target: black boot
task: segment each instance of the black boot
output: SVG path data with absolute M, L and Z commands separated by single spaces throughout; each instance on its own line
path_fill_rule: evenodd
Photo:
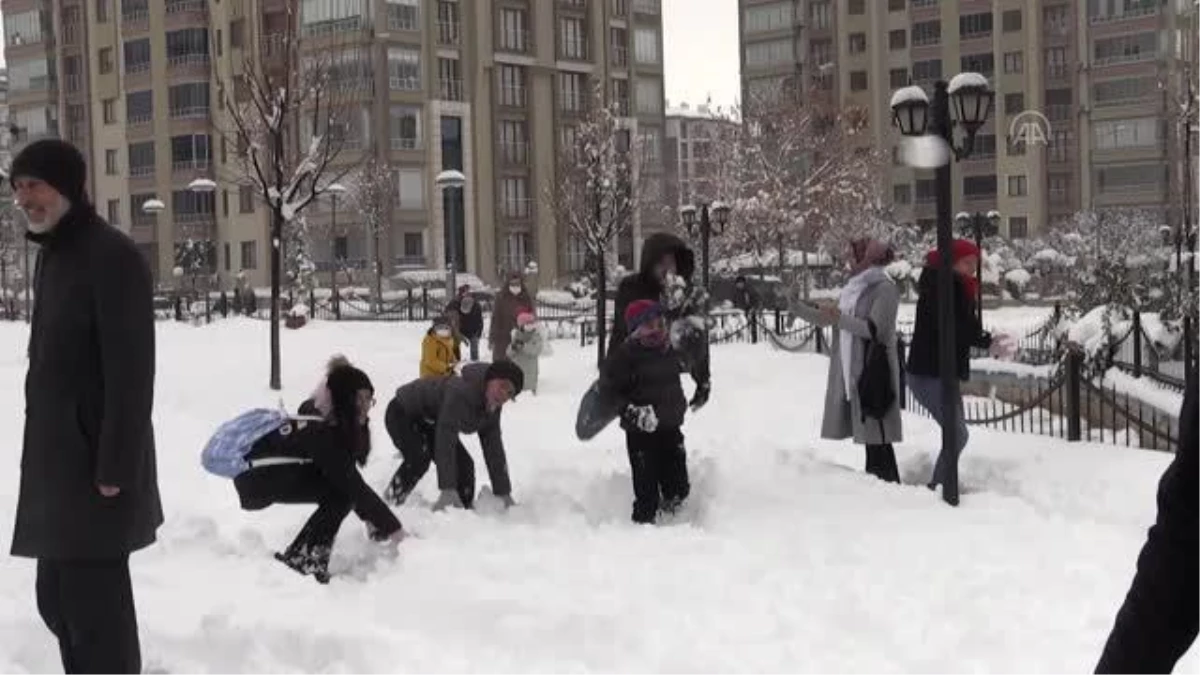
M 301 575 L 312 575 L 317 582 L 323 584 L 328 584 L 331 578 L 328 569 L 331 552 L 328 547 L 316 546 L 302 546 L 300 547 L 291 547 L 285 552 L 273 554 L 276 559 Z

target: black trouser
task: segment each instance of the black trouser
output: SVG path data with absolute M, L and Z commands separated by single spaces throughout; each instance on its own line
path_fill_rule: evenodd
M 300 563 L 310 572 L 327 572 L 333 542 L 342 524 L 353 508 L 353 504 L 347 496 L 333 487 L 314 464 L 281 464 L 250 469 L 237 477 L 234 482 L 245 509 L 258 510 L 272 504 L 315 504 L 317 508 L 305 523 L 284 554 L 290 561 Z
M 888 482 L 899 483 L 900 479 L 894 448 L 891 443 L 866 445 L 866 472 Z
M 479 345 L 481 338 L 478 336 L 473 337 L 467 336 L 463 339 L 469 344 L 469 350 L 470 360 L 474 362 L 479 360 Z
M 1136 574 L 1105 645 L 1095 673 L 1171 673 L 1179 660 L 1190 649 L 1200 630 L 1197 596 L 1197 546 L 1194 531 L 1191 537 L 1173 538 L 1157 524 L 1151 528 L 1147 541 L 1139 555 Z
M 88 560 L 38 560 L 36 587 L 38 609 L 45 623 L 58 640 L 63 667 L 66 673 L 141 673 L 141 661 L 137 622 L 127 556 L 117 558 Z
M 679 428 L 666 428 L 647 433 L 634 429 L 626 429 L 627 446 L 631 468 L 635 498 L 632 516 L 634 523 L 654 523 L 661 505 L 667 511 L 673 511 L 689 495 L 690 489 L 683 434 Z
M 385 428 L 403 458 L 400 466 L 392 477 L 389 487 L 392 496 L 408 495 L 426 474 L 433 462 L 433 448 L 435 440 L 435 426 L 426 420 L 408 415 L 394 398 L 389 404 L 385 414 Z M 476 482 L 474 461 L 460 441 L 456 441 L 457 462 L 457 490 L 464 507 L 470 508 L 473 503 Z

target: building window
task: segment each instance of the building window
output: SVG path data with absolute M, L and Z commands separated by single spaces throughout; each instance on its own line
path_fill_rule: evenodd
M 503 160 L 508 164 L 523 165 L 528 164 L 528 140 L 527 125 L 525 121 L 517 120 L 500 120 L 498 127 L 498 139 Z
M 227 272 L 231 271 L 232 265 L 232 261 L 231 246 L 230 242 L 224 242 L 222 248 L 223 252 L 224 270 Z
M 661 152 L 661 132 L 658 128 L 652 127 L 643 127 L 639 132 L 639 148 L 643 159 L 646 164 L 652 166 L 656 166 L 660 163 L 662 158 Z
M 128 169 L 130 177 L 152 176 L 155 172 L 155 145 L 154 140 L 129 144 L 128 149 Z
M 935 45 L 940 42 L 941 32 L 941 21 L 933 20 L 914 23 L 911 29 L 912 34 L 911 39 L 913 46 L 926 46 Z
M 459 59 L 439 57 L 438 62 L 439 92 L 441 100 L 456 101 L 463 101 L 463 84 L 461 72 L 461 64 Z
M 27 11 L 5 15 L 4 20 L 5 45 L 9 47 L 37 44 L 42 42 L 46 36 L 52 35 L 51 14 L 43 9 L 33 9 Z
M 244 270 L 253 270 L 257 269 L 257 242 L 252 240 L 250 241 L 244 241 L 240 243 L 240 268 Z
M 500 13 L 500 38 L 499 43 L 502 50 L 524 53 L 529 50 L 528 16 L 526 10 L 514 8 L 501 8 Z
M 848 6 L 847 11 L 848 15 L 861 15 L 865 14 L 865 0 L 848 0 Z
M 561 17 L 559 23 L 559 56 L 566 59 L 581 60 L 587 60 L 586 24 L 583 19 L 575 17 Z
M 647 77 L 638 77 L 636 81 L 636 105 L 638 114 L 656 114 L 662 112 L 663 98 L 662 83 L 660 79 Z
M 116 123 L 116 113 L 115 108 L 116 104 L 116 100 L 112 98 L 102 100 L 102 112 L 104 124 L 112 124 Z
M 421 111 L 420 107 L 394 105 L 389 108 L 390 145 L 393 150 L 413 150 L 419 148 L 421 144 Z
M 609 30 L 609 58 L 611 65 L 622 68 L 627 66 L 628 62 L 628 40 L 626 28 L 612 27 Z
M 349 238 L 343 234 L 334 237 L 332 244 L 332 248 L 331 255 L 334 260 L 339 261 L 346 261 L 349 257 Z
M 166 50 L 169 65 L 194 65 L 208 63 L 209 57 L 210 36 L 206 28 L 189 28 L 166 32 Z
M 924 203 L 930 203 L 936 201 L 936 181 L 932 179 L 917 179 L 915 183 L 915 202 L 919 204 Z
M 909 74 L 907 68 L 898 68 L 889 70 L 889 77 L 890 87 L 893 89 L 905 87 L 909 85 Z
M 1008 233 L 1010 238 L 1015 239 L 1023 239 L 1028 237 L 1028 221 L 1027 217 L 1021 216 L 1015 216 L 1008 219 Z
M 126 41 L 123 46 L 124 54 L 124 73 L 129 74 L 143 73 L 150 70 L 151 62 L 151 51 L 149 38 Z
M 858 32 L 856 33 L 851 33 L 848 37 L 848 51 L 852 54 L 864 53 L 867 49 L 867 41 L 866 34 L 862 32 Z
M 1044 28 L 1049 31 L 1065 34 L 1070 30 L 1070 15 L 1067 6 L 1061 4 L 1043 8 L 1043 16 Z M 1116 4 L 1132 4 L 1128 2 Z
M 965 176 L 962 181 L 963 195 L 968 198 L 977 197 L 984 197 L 995 196 L 997 193 L 997 177 L 993 173 L 992 175 L 970 176 Z
M 1022 30 L 1022 12 L 1019 8 L 1014 10 L 1007 10 L 1002 13 L 1002 28 L 1003 32 L 1017 32 Z
M 1154 117 L 1142 117 L 1144 118 L 1118 119 L 1094 121 L 1092 126 L 1096 150 L 1109 150 L 1129 148 L 1147 148 L 1159 146 L 1162 139 L 1164 121 Z
M 1098 106 L 1122 105 L 1131 102 L 1145 99 L 1158 91 L 1158 79 L 1154 76 L 1144 76 L 1095 82 L 1092 87 L 1093 103 Z
M 524 177 L 506 177 L 501 180 L 500 191 L 501 191 L 500 208 L 502 217 L 513 219 L 528 219 L 531 214 L 531 203 L 529 198 L 528 179 Z
M 586 75 L 579 73 L 560 72 L 558 76 L 559 98 L 559 106 L 562 111 L 579 112 L 584 110 L 586 82 Z
M 827 0 L 814 0 L 810 6 L 811 25 L 814 30 L 829 30 L 831 22 L 831 3 Z
M 1024 93 L 1013 93 L 1004 95 L 1003 103 L 1005 115 L 1015 115 L 1025 110 L 1024 97 Z
M 610 79 L 611 85 L 611 99 L 616 109 L 616 113 L 620 116 L 628 116 L 630 112 L 630 107 L 629 103 L 630 95 L 630 87 L 628 79 L 616 78 Z
M 525 70 L 523 66 L 504 64 L 499 64 L 500 90 L 500 105 L 510 107 L 525 107 L 527 99 Z
M 95 12 L 98 23 L 106 23 L 108 20 L 108 0 L 96 0 L 95 5 Z
M 1004 72 L 1007 74 L 1016 74 L 1023 73 L 1024 68 L 1023 59 L 1023 52 L 1017 51 L 1004 53 Z
M 1094 40 L 1094 64 L 1099 66 L 1151 60 L 1157 57 L 1158 49 L 1158 34 L 1154 32 L 1145 32 L 1131 35 L 1126 35 Z
M 747 34 L 772 31 L 790 28 L 794 25 L 794 8 L 792 0 L 786 0 L 765 5 L 754 6 L 746 8 L 743 15 L 743 32 Z
M 1069 174 L 1049 174 L 1047 178 L 1048 194 L 1050 202 L 1058 204 L 1065 203 L 1069 197 L 1071 182 L 1071 178 Z
M 906 7 L 906 0 L 889 0 L 888 5 L 888 9 L 890 12 L 903 11 Z
M 788 38 L 748 44 L 745 48 L 745 64 L 750 67 L 761 67 L 777 65 L 790 64 L 795 60 L 795 45 L 793 39 Z
M 907 46 L 907 33 L 905 29 L 898 29 L 889 32 L 889 50 L 904 50 Z
M 389 90 L 397 91 L 415 91 L 421 89 L 421 71 L 420 50 L 416 48 L 398 47 L 389 47 L 388 52 Z
M 105 159 L 106 175 L 116 175 L 118 172 L 118 151 L 114 149 L 105 149 Z
M 107 216 L 108 224 L 114 226 L 119 226 L 120 203 L 120 199 L 111 199 L 107 201 Z
M 1066 76 L 1068 72 L 1067 57 L 1067 51 L 1065 47 L 1053 47 L 1045 50 L 1045 75 L 1048 77 L 1060 78 Z
M 387 21 L 389 30 L 397 30 L 416 31 L 420 30 L 420 0 L 387 0 Z
M 981 74 L 987 77 L 991 77 L 994 73 L 994 53 L 990 52 L 964 55 L 960 58 L 960 68 L 961 72 L 973 72 Z
M 246 214 L 254 212 L 254 205 L 255 187 L 250 185 L 239 186 L 239 213 Z
M 569 233 L 567 238 L 566 257 L 566 267 L 568 272 L 577 274 L 585 271 L 588 263 L 589 253 L 586 243 L 583 239 L 573 233 Z
M 230 22 L 229 29 L 229 38 L 231 48 L 238 49 L 244 48 L 245 38 L 245 19 L 235 19 Z
M 912 67 L 912 79 L 917 82 L 936 80 L 942 77 L 942 61 L 938 59 L 915 61 Z
M 1008 186 L 1008 196 L 1013 197 L 1023 197 L 1027 195 L 1027 175 L 1014 175 L 1007 178 Z
M 513 232 L 506 235 L 504 255 L 502 261 L 505 271 L 521 272 L 532 258 L 531 236 L 527 233 L 520 232 Z
M 216 192 L 201 193 L 186 189 L 172 191 L 172 214 L 177 223 L 211 222 L 216 212 Z
M 311 36 L 347 32 L 361 30 L 367 26 L 366 18 L 371 16 L 366 0 L 300 0 L 300 10 L 304 33 Z
M 649 64 L 658 64 L 660 61 L 658 42 L 659 37 L 657 28 L 636 28 L 634 31 L 634 42 L 635 60 L 638 63 Z
M 868 89 L 868 81 L 867 72 L 864 70 L 859 70 L 850 72 L 850 87 L 851 91 L 862 91 Z
M 423 244 L 423 236 L 421 233 L 405 232 L 403 238 L 403 257 L 410 260 L 424 259 Z
M 186 118 L 207 117 L 210 110 L 210 90 L 208 82 L 195 82 L 171 86 L 168 92 L 170 116 L 174 118 Z
M 993 28 L 993 14 L 989 11 L 961 16 L 960 15 L 959 20 L 960 25 L 959 32 L 961 39 L 974 39 L 981 38 L 991 35 Z
M 911 185 L 907 183 L 897 184 L 893 186 L 893 200 L 895 204 L 902 205 L 910 204 L 912 200 L 912 190 Z
M 424 170 L 419 168 L 399 168 L 397 172 L 398 186 L 398 208 L 405 210 L 421 210 L 425 208 L 424 201 L 425 193 Z
M 176 171 L 183 171 L 207 168 L 211 161 L 211 140 L 209 136 L 196 134 L 171 137 L 172 159 L 172 168 Z
M 99 70 L 101 74 L 108 74 L 114 71 L 113 48 L 110 47 L 100 48 L 98 57 L 99 65 Z

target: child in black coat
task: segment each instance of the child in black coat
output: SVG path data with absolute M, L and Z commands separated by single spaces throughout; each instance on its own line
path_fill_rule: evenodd
M 681 429 L 688 406 L 680 377 L 685 369 L 682 355 L 672 347 L 660 304 L 649 300 L 638 300 L 629 304 L 624 317 L 631 335 L 610 352 L 600 372 L 600 396 L 610 400 L 622 400 L 628 403 L 622 415 L 621 426 L 625 430 L 635 496 L 632 518 L 635 523 L 653 524 L 659 512 L 674 513 L 690 492 L 685 446 Z

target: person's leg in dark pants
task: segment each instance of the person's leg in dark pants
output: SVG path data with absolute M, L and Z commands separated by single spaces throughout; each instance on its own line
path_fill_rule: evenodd
M 627 428 L 626 433 L 628 454 L 631 468 L 634 496 L 632 518 L 635 523 L 650 524 L 655 522 L 660 500 L 660 489 L 657 475 L 655 438 L 653 434 L 648 434 Z
M 687 458 L 683 435 L 680 429 L 667 429 L 656 431 L 657 443 L 658 484 L 662 497 L 662 511 L 666 513 L 675 513 L 690 493 L 690 484 L 687 463 Z
M 893 446 L 889 444 L 867 444 L 866 449 L 866 472 L 888 482 L 899 483 L 899 476 L 898 467 Z
M 970 433 L 965 421 L 965 415 L 961 396 L 954 407 L 949 411 L 944 411 L 942 404 L 941 382 L 939 378 L 917 376 L 908 374 L 907 383 L 918 402 L 943 429 L 948 423 L 956 426 L 956 457 L 945 457 L 939 452 L 929 487 L 934 488 L 941 484 L 948 461 L 957 462 L 968 442 Z
M 1136 574 L 1106 642 L 1094 673 L 1172 673 L 1179 659 L 1187 653 L 1200 631 L 1198 608 L 1197 545 L 1195 535 L 1177 538 L 1157 524 L 1151 528 L 1146 542 L 1138 557 Z
M 470 509 L 473 505 L 475 495 L 476 483 L 475 467 L 473 459 L 462 443 L 456 443 L 457 460 L 457 476 L 458 492 L 464 508 Z
M 37 589 L 39 610 L 47 624 L 58 638 L 64 669 L 66 673 L 141 673 L 141 661 L 137 622 L 127 557 L 109 559 L 58 561 L 39 560 Z
M 328 570 L 333 543 L 342 524 L 353 508 L 352 503 L 344 496 L 331 490 L 324 494 L 318 503 L 317 508 L 285 551 L 277 556 L 278 559 L 302 574 L 312 574 L 316 580 L 322 583 L 328 583 L 330 577 Z
M 388 406 L 385 416 L 385 427 L 394 444 L 400 452 L 403 459 L 390 481 L 384 497 L 397 505 L 402 504 L 430 468 L 432 457 L 429 447 L 425 424 L 406 416 L 394 399 Z
M 480 338 L 476 337 L 468 338 L 469 346 L 470 359 L 473 363 L 479 361 L 479 346 Z

